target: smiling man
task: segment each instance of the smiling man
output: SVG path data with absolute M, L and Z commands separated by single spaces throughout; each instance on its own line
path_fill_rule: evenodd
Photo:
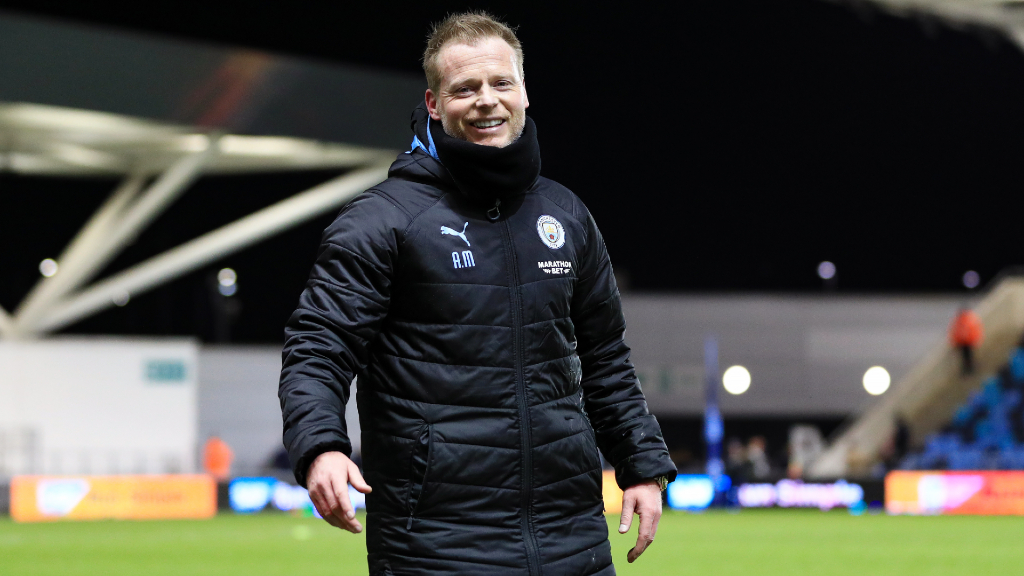
M 348 484 L 367 494 L 367 546 L 370 575 L 614 575 L 602 498 L 601 454 L 615 469 L 616 480 L 624 492 L 620 532 L 627 531 L 636 513 L 640 517 L 639 538 L 627 558 L 632 563 L 653 541 L 661 511 L 661 489 L 676 476 L 657 422 L 648 410 L 623 339 L 625 325 L 609 258 L 596 224 L 578 196 L 542 176 L 536 125 L 528 118 L 522 47 L 510 28 L 482 12 L 452 15 L 434 28 L 423 58 L 429 88 L 412 118 L 413 145 L 392 164 L 388 179 L 351 201 L 324 234 L 318 258 L 297 309 L 288 322 L 280 389 L 285 441 L 298 482 L 308 487 L 315 506 L 330 524 L 356 533 L 362 530 L 347 495 Z M 351 459 L 344 414 L 352 379 L 357 376 L 365 478 Z

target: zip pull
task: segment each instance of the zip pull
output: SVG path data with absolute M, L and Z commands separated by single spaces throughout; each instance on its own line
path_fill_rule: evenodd
M 501 216 L 500 209 L 501 200 L 497 198 L 494 206 L 486 212 L 488 219 L 493 222 L 498 220 Z

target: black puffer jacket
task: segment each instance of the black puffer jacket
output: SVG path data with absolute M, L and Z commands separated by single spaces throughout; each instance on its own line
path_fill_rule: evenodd
M 525 192 L 506 194 L 489 218 L 486 194 L 461 189 L 444 165 L 421 148 L 398 156 L 387 180 L 351 201 L 325 233 L 311 278 L 288 325 L 280 392 L 285 428 L 284 439 L 300 484 L 314 456 L 331 449 L 350 453 L 343 416 L 352 378 L 357 376 L 365 478 L 374 489 L 367 501 L 367 544 L 370 575 L 614 575 L 602 502 L 600 448 L 623 488 L 674 471 L 655 418 L 649 413 L 623 341 L 624 322 L 618 293 L 602 237 L 583 203 L 569 190 L 534 173 Z M 424 109 L 414 114 L 414 129 L 421 142 L 431 140 Z M 532 122 L 523 138 L 536 138 Z

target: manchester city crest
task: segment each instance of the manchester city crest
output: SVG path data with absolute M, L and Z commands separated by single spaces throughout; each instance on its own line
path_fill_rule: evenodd
M 561 223 L 553 217 L 548 215 L 541 215 L 537 222 L 537 228 L 540 238 L 549 248 L 556 249 L 561 248 L 565 242 L 565 236 L 564 229 Z

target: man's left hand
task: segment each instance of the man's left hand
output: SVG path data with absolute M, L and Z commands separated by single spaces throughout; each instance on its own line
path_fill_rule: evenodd
M 655 481 L 648 481 L 628 488 L 624 491 L 619 532 L 624 534 L 630 529 L 634 512 L 640 517 L 639 533 L 636 545 L 628 552 L 627 559 L 629 563 L 634 562 L 647 548 L 654 540 L 658 525 L 662 512 L 662 497 L 660 485 Z

